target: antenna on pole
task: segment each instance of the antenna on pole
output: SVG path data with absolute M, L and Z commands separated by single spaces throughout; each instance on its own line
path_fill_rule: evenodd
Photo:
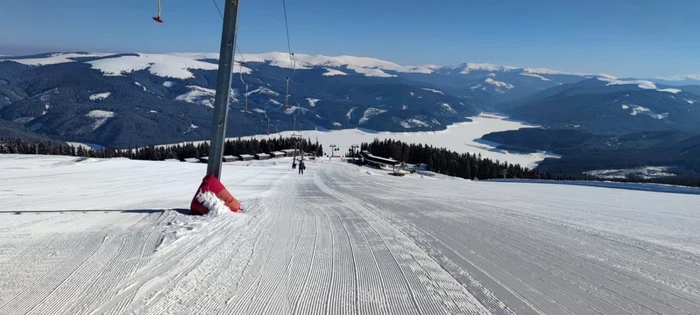
M 207 174 L 220 179 L 227 120 L 231 82 L 231 75 L 234 63 L 234 51 L 235 47 L 238 13 L 240 0 L 227 0 L 224 9 L 224 16 L 221 39 L 216 91 L 214 106 L 214 111 Z

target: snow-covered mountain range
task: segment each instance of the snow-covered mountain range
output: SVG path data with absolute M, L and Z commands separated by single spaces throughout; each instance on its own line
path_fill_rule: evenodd
M 228 135 L 244 135 L 268 132 L 268 118 L 271 131 L 297 129 L 334 129 L 357 128 L 387 131 L 441 130 L 451 123 L 462 121 L 484 110 L 504 109 L 501 104 L 509 104 L 591 79 L 601 82 L 628 82 L 632 79 L 620 79 L 604 74 L 571 73 L 541 68 L 522 68 L 481 63 L 441 66 L 435 65 L 407 66 L 368 57 L 311 55 L 272 52 L 268 53 L 236 55 Z M 140 145 L 206 139 L 210 130 L 218 57 L 217 53 L 125 54 L 71 52 L 24 56 L 0 57 L 0 119 L 24 126 L 27 130 L 62 140 L 87 142 L 110 146 Z M 665 93 L 671 89 L 686 90 L 682 87 L 654 86 L 644 83 L 636 84 L 647 92 Z M 635 104 L 650 111 L 638 110 L 638 118 L 650 114 L 660 117 L 664 114 L 652 112 L 650 106 Z M 683 92 L 682 99 L 689 104 L 699 98 Z M 289 98 L 284 97 L 289 76 Z M 622 84 L 626 88 L 636 85 Z

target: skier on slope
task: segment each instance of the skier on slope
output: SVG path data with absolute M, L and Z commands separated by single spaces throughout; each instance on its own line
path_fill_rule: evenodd
M 299 174 L 303 174 L 304 171 L 306 167 L 304 161 L 302 160 L 300 160 L 299 165 Z

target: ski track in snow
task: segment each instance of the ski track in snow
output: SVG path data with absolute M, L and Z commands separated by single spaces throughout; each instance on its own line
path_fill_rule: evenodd
M 326 161 L 309 162 L 307 172 L 301 176 L 289 167 L 291 159 L 226 163 L 222 172 L 224 185 L 243 203 L 244 212 L 211 216 L 191 217 L 173 209 L 187 207 L 206 169 L 206 164 L 91 159 L 80 162 L 70 157 L 0 155 L 0 314 L 494 314 L 694 314 L 700 307 L 700 214 L 690 208 L 700 203 L 700 196 L 579 186 L 442 180 L 410 175 L 402 178 L 382 175 L 387 172 L 375 169 L 373 177 L 357 166 Z

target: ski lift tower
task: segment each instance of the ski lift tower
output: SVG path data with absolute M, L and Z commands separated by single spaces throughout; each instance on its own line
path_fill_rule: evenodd
M 294 133 L 290 136 L 294 139 L 294 150 L 293 164 L 296 160 L 297 152 L 300 151 L 299 145 L 300 147 L 301 134 Z M 300 160 L 303 160 L 303 155 L 302 157 L 300 153 Z
M 331 152 L 329 157 L 329 161 L 331 160 L 335 153 L 335 151 L 337 151 L 340 149 L 334 144 L 333 144 L 329 146 L 331 148 Z
M 234 63 L 234 56 L 238 13 L 240 0 L 230 0 L 225 3 L 223 24 L 221 38 L 220 50 L 214 106 L 214 111 L 207 174 L 220 179 L 223 159 L 225 137 L 231 86 L 232 76 L 231 76 Z

